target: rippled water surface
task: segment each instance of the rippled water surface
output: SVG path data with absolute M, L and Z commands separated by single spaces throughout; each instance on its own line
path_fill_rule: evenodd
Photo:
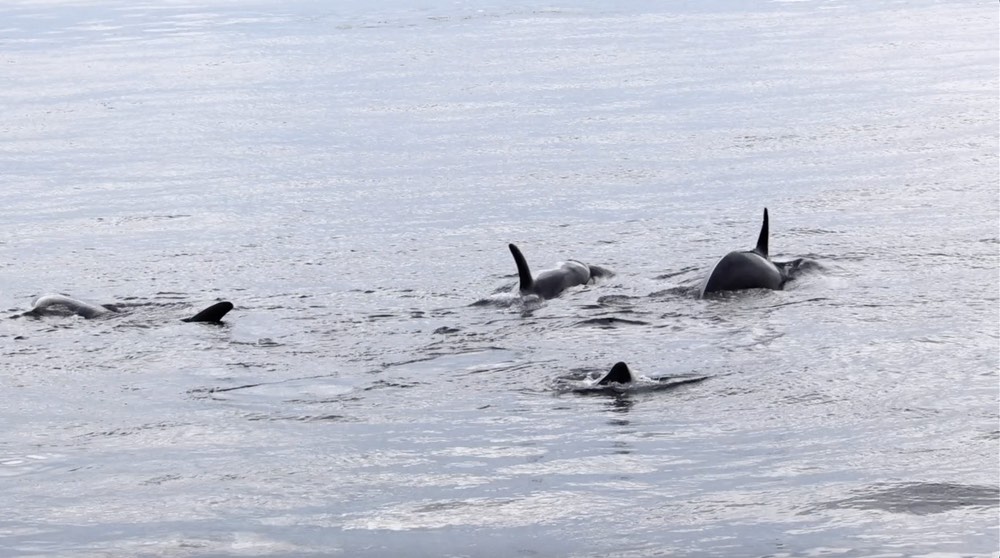
M 989 556 L 998 550 L 998 469 L 998 10 L 994 4 L 970 2 L 435 2 L 55 2 L 0 4 L 0 309 L 0 425 L 0 556 Z M 698 283 L 723 253 L 753 247 L 764 206 L 771 211 L 771 255 L 779 261 L 805 257 L 812 265 L 785 290 L 697 299 Z M 509 243 L 516 242 L 537 271 L 571 257 L 612 269 L 615 276 L 544 302 L 519 299 Z M 98 319 L 15 317 L 44 293 L 65 293 L 124 310 Z M 580 393 L 575 390 L 618 360 L 649 379 L 708 379 L 657 389 Z M 222 327 L 178 321 L 220 298 L 236 303 Z

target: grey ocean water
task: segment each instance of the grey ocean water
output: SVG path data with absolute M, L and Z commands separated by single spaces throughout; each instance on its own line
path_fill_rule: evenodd
M 998 9 L 996 3 L 935 1 L 669 2 L 366 2 L 181 0 L 168 2 L 11 1 L 0 4 L 0 543 L 1 556 L 313 556 L 628 557 L 651 556 L 992 556 L 998 551 L 998 248 Z M 696 299 L 697 283 L 724 252 L 753 247 L 764 206 L 771 210 L 771 256 L 817 263 L 786 290 Z M 539 305 L 518 300 L 508 242 L 517 242 L 537 271 L 571 257 L 613 268 L 615 277 Z M 563 388 L 620 360 L 646 376 L 709 377 L 673 390 L 582 396 Z M 123 307 L 107 318 L 9 319 L 50 291 Z M 237 304 L 222 328 L 177 321 L 220 298 Z

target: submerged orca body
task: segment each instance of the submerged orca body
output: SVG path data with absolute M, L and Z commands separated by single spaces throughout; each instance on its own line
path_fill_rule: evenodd
M 574 286 L 589 284 L 596 278 L 612 275 L 608 270 L 596 266 L 592 266 L 576 260 L 571 260 L 561 263 L 559 268 L 541 271 L 537 277 L 533 276 L 526 260 L 516 245 L 509 243 L 509 248 L 517 265 L 519 277 L 519 289 L 522 296 L 535 295 L 545 299 L 557 297 L 566 289 Z
M 89 319 L 95 318 L 110 313 L 119 312 L 116 307 L 109 305 L 98 305 L 92 304 L 60 294 L 51 294 L 41 296 L 34 301 L 32 309 L 23 315 L 39 317 L 46 315 L 69 315 L 74 314 Z M 234 306 L 231 302 L 225 301 L 214 304 L 193 316 L 182 320 L 188 322 L 220 323 L 222 319 Z
M 702 284 L 700 291 L 701 297 L 713 292 L 751 289 L 758 288 L 780 290 L 791 277 L 790 273 L 797 267 L 801 260 L 797 260 L 793 262 L 776 264 L 768 258 L 769 219 L 766 207 L 763 216 L 763 222 L 756 246 L 753 250 L 730 252 L 718 261 Z

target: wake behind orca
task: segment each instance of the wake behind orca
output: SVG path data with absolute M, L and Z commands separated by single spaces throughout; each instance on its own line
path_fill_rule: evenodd
M 768 252 L 769 221 L 767 208 L 765 208 L 762 225 L 755 249 L 747 251 L 734 251 L 727 254 L 717 262 L 701 285 L 699 296 L 703 297 L 710 293 L 758 288 L 777 290 L 781 290 L 786 282 L 792 278 L 802 260 L 798 259 L 791 262 L 773 262 L 769 259 Z
M 611 271 L 597 266 L 592 266 L 576 260 L 570 260 L 561 263 L 559 268 L 542 271 L 537 276 L 533 276 L 526 260 L 516 245 L 508 244 L 517 267 L 519 276 L 519 291 L 522 296 L 535 295 L 544 299 L 555 298 L 568 288 L 579 285 L 585 285 L 591 283 L 596 279 L 613 275 Z
M 33 303 L 32 309 L 19 316 L 39 317 L 50 315 L 77 315 L 87 319 L 91 319 L 106 315 L 121 312 L 116 305 L 103 305 L 93 304 L 60 294 L 49 294 L 38 297 Z M 223 317 L 233 308 L 233 304 L 227 301 L 223 301 L 212 305 L 192 316 L 181 320 L 185 322 L 220 323 Z

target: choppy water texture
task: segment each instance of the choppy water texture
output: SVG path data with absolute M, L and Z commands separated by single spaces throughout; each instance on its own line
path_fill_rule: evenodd
M 998 549 L 998 10 L 987 2 L 507 2 L 354 3 L 192 0 L 177 2 L 6 2 L 0 6 L 0 309 L 0 390 L 0 555 L 27 556 L 988 556 Z M 697 282 L 726 251 L 753 247 L 763 207 L 770 208 L 773 258 L 806 258 L 817 264 L 786 290 L 696 299 Z M 570 257 L 612 268 L 616 276 L 543 303 L 518 300 L 508 242 L 516 242 L 537 271 Z M 676 387 L 583 395 L 573 390 L 621 359 L 646 378 L 708 378 Z M 123 307 L 105 318 L 8 319 L 50 291 Z M 178 321 L 219 298 L 236 303 L 223 328 Z

